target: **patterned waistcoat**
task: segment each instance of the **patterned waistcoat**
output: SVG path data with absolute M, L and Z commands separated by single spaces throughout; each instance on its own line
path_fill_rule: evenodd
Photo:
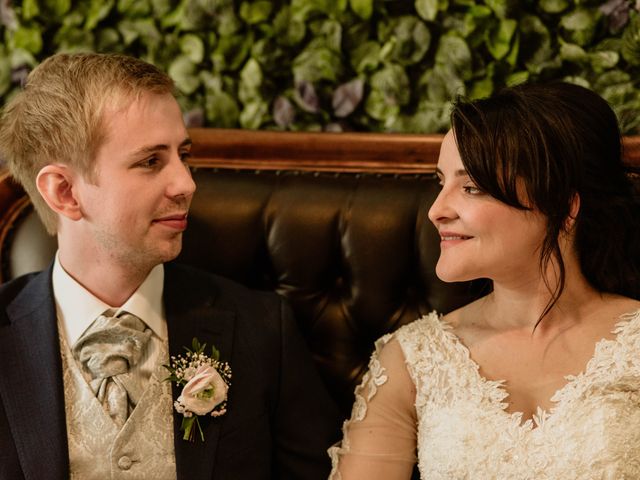
M 63 373 L 66 421 L 70 464 L 70 479 L 85 480 L 133 480 L 137 479 L 176 480 L 171 384 L 163 381 L 169 373 L 160 365 L 151 376 L 148 385 L 136 407 L 120 431 L 105 411 L 88 385 L 71 353 L 65 338 L 60 334 Z M 159 358 L 168 359 L 166 347 Z

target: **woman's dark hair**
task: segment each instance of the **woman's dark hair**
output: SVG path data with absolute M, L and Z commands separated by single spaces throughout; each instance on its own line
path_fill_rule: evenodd
M 453 130 L 462 161 L 470 177 L 481 190 L 506 204 L 519 209 L 539 211 L 547 217 L 546 235 L 541 250 L 540 265 L 543 272 L 554 258 L 558 269 L 558 283 L 552 286 L 544 279 L 553 296 L 540 318 L 548 313 L 564 290 L 565 268 L 560 252 L 558 237 L 567 227 L 573 199 L 578 195 L 579 211 L 575 220 L 575 246 L 583 275 L 596 290 L 640 299 L 640 202 L 622 160 L 621 136 L 615 114 L 605 100 L 590 90 L 573 84 L 559 83 L 533 84 L 504 89 L 491 98 L 473 101 L 458 100 L 454 105 L 451 117 Z

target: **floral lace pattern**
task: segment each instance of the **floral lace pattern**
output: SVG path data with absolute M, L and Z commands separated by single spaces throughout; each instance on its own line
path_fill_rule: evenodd
M 348 432 L 350 423 L 361 421 L 365 418 L 367 411 L 367 404 L 375 395 L 379 387 L 386 383 L 388 378 L 385 373 L 385 369 L 382 367 L 378 358 L 379 353 L 383 346 L 392 338 L 391 334 L 382 337 L 375 342 L 375 350 L 371 357 L 368 370 L 354 392 L 355 396 L 351 419 L 345 421 L 342 428 L 343 436 L 342 442 L 333 446 L 328 449 L 329 456 L 331 457 L 333 468 L 329 478 L 331 480 L 341 480 L 341 476 L 337 468 L 339 457 L 344 454 L 349 452 L 351 446 Z
M 581 374 L 567 377 L 567 384 L 556 392 L 552 398 L 555 405 L 549 411 L 539 410 L 533 419 L 522 422 L 522 413 L 507 413 L 504 401 L 508 394 L 500 381 L 489 381 L 480 375 L 478 366 L 470 357 L 469 351 L 434 313 L 402 328 L 395 334 L 402 347 L 408 370 L 417 388 L 416 405 L 418 420 L 418 463 L 422 478 L 437 479 L 612 479 L 640 479 L 640 310 L 623 316 L 614 330 L 615 339 L 598 341 L 592 358 Z

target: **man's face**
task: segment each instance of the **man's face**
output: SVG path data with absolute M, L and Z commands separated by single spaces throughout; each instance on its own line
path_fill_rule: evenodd
M 189 158 L 191 145 L 178 104 L 171 95 L 147 93 L 123 108 L 107 110 L 105 114 L 106 139 L 97 152 L 95 159 L 95 179 L 80 177 L 74 187 L 82 212 L 82 228 L 87 229 L 82 237 L 98 261 L 112 262 L 133 268 L 149 269 L 158 264 L 175 258 L 181 250 L 182 234 L 187 225 L 187 213 L 196 187 L 185 161 Z

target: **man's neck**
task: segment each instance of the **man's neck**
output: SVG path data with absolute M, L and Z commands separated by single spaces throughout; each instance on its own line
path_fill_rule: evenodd
M 153 267 L 141 268 L 131 265 L 122 266 L 117 262 L 104 261 L 104 259 L 94 258 L 89 261 L 79 258 L 61 247 L 58 254 L 60 263 L 66 272 L 80 284 L 97 298 L 113 307 L 120 307 L 125 303 L 144 281 Z

